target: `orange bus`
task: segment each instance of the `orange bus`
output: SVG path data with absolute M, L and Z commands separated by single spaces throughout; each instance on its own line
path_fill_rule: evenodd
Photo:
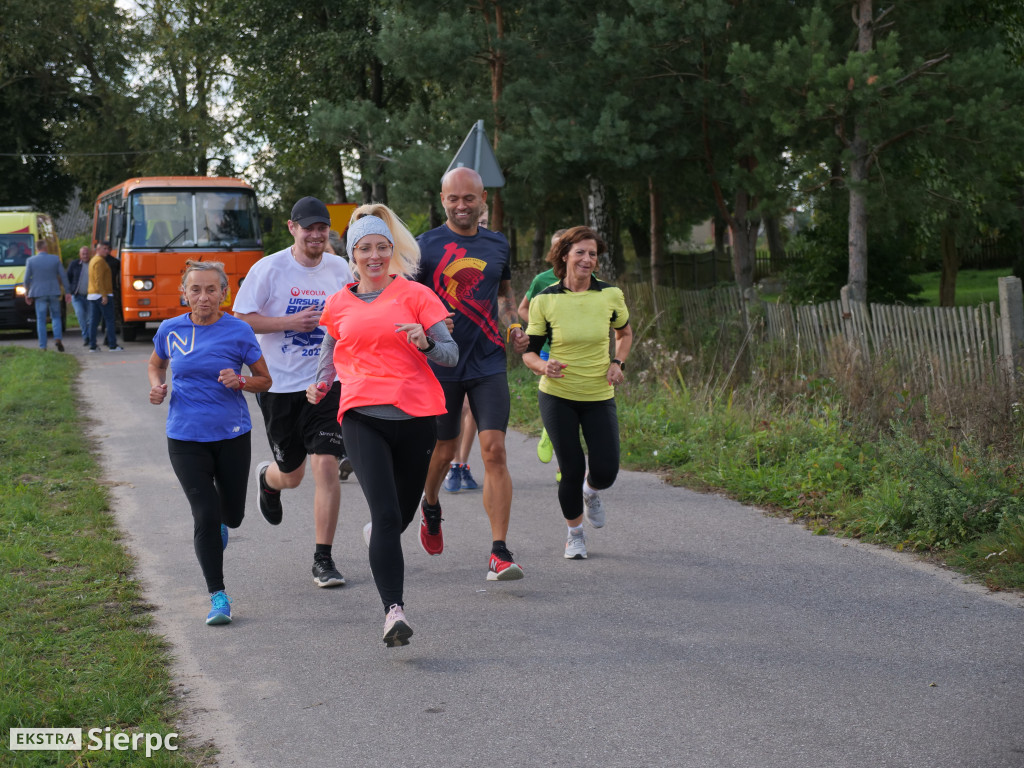
M 250 268 L 263 254 L 257 202 L 253 189 L 242 180 L 231 178 L 197 177 L 142 177 L 130 179 L 99 194 L 94 209 L 93 244 L 110 241 L 112 255 L 120 260 L 120 272 L 114 278 L 116 313 L 125 342 L 135 341 L 138 330 L 148 322 L 157 322 L 183 314 L 187 306 L 181 297 L 180 284 L 186 260 L 223 261 L 230 284 L 222 307 L 229 312 L 235 294 Z

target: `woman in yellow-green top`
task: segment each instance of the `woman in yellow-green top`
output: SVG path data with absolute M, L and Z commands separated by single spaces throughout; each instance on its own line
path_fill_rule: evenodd
M 584 515 L 595 529 L 605 525 L 605 513 L 598 492 L 613 485 L 619 469 L 619 437 L 614 387 L 623 381 L 625 362 L 632 344 L 632 332 L 622 290 L 595 278 L 593 273 L 607 246 L 590 227 L 574 227 L 566 232 L 547 256 L 559 281 L 532 298 L 529 305 L 529 349 L 523 356 L 524 363 L 541 378 L 538 397 L 541 415 L 563 475 L 558 491 L 559 504 L 569 529 L 563 557 L 570 559 L 586 559 L 587 553 L 582 524 Z M 609 359 L 609 327 L 615 332 L 615 356 Z M 546 362 L 539 354 L 546 341 L 551 349 Z M 589 458 L 589 469 L 579 437 L 581 430 Z

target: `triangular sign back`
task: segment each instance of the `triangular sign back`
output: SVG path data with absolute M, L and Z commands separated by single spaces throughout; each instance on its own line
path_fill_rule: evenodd
M 479 120 L 470 131 L 447 169 L 446 173 L 454 168 L 463 167 L 473 168 L 480 174 L 485 188 L 496 188 L 505 186 L 505 180 L 493 150 L 485 132 L 483 120 Z

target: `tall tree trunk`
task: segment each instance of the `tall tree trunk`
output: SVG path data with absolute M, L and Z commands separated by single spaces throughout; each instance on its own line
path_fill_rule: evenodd
M 863 135 L 862 121 L 859 116 L 854 116 L 854 137 L 851 145 L 852 159 L 849 171 L 848 264 L 849 299 L 866 303 L 868 280 L 868 248 L 867 244 L 868 222 L 866 191 L 870 165 L 867 142 Z M 873 15 L 872 0 L 856 0 L 854 19 L 858 28 L 858 53 L 869 53 L 873 46 Z
M 335 152 L 335 159 L 332 165 L 332 186 L 334 194 L 334 203 L 346 203 L 348 202 L 344 179 L 343 169 L 339 158 Z
M 383 163 L 378 163 L 377 172 L 374 177 L 372 192 L 373 202 L 388 205 L 387 185 L 384 176 L 384 172 Z
M 947 225 L 942 228 L 941 239 L 941 246 L 942 264 L 940 281 L 939 302 L 941 307 L 951 307 L 955 305 L 956 283 L 960 261 L 955 232 L 952 227 Z
M 547 225 L 546 208 L 542 208 L 535 220 L 534 236 L 532 240 L 531 255 L 531 266 L 534 273 L 538 273 L 545 270 L 541 267 L 550 248 L 550 244 L 546 229 Z
M 729 228 L 728 222 L 717 214 L 713 218 L 712 222 L 713 230 L 713 238 L 714 242 L 713 247 L 716 259 L 725 259 L 728 245 L 726 236 Z
M 663 205 L 661 192 L 655 184 L 653 178 L 649 178 L 650 230 L 650 258 L 652 286 L 664 285 L 665 242 Z
M 737 286 L 744 292 L 753 287 L 754 260 L 756 256 L 756 246 L 761 217 L 751 210 L 753 200 L 747 191 L 741 190 L 736 193 L 735 213 L 731 218 L 731 227 L 733 235 L 733 251 L 732 255 L 733 273 Z
M 756 214 L 750 214 L 751 210 L 756 208 L 756 201 L 746 190 L 737 190 L 735 212 L 730 211 L 726 203 L 725 196 L 714 167 L 711 145 L 711 127 L 706 113 L 702 119 L 702 126 L 706 165 L 712 181 L 712 189 L 718 215 L 729 227 L 733 235 L 733 250 L 732 259 L 734 280 L 739 288 L 744 292 L 753 286 L 753 261 L 756 250 L 756 242 L 760 221 Z M 751 170 L 756 161 L 749 157 L 741 160 L 740 165 L 746 170 Z M 716 226 L 716 248 L 718 247 L 717 228 Z
M 491 204 L 491 209 L 489 213 L 489 221 L 488 228 L 500 232 L 504 232 L 504 210 L 503 199 L 500 188 L 493 190 L 493 194 L 490 196 Z
M 498 107 L 502 95 L 505 55 L 502 45 L 505 37 L 504 14 L 501 2 L 488 2 L 488 0 L 481 0 L 480 7 L 488 29 L 489 53 L 488 58 L 491 80 L 492 111 L 494 124 L 494 133 L 492 144 L 496 159 L 500 136 L 503 131 L 503 119 Z M 489 229 L 500 232 L 504 231 L 504 205 L 500 190 L 496 189 L 492 197 L 493 202 L 489 216 Z M 492 19 L 492 7 L 495 33 L 495 40 L 490 40 L 490 26 Z
M 868 223 L 867 203 L 865 186 L 867 182 L 869 160 L 867 156 L 866 142 L 856 134 L 852 145 L 854 156 L 850 166 L 849 175 L 848 261 L 848 282 L 850 299 L 865 303 L 867 299 L 868 271 L 868 249 L 867 245 Z M 859 129 L 854 130 L 859 134 Z
M 607 245 L 607 251 L 599 258 L 598 272 L 607 282 L 614 282 L 617 276 L 613 251 L 616 238 L 608 197 L 608 192 L 602 181 L 594 176 L 588 176 L 587 219 L 589 226 L 597 232 Z
M 773 216 L 763 218 L 765 229 L 767 243 L 770 255 L 770 272 L 773 274 L 783 269 L 786 261 L 786 255 L 779 219 Z
M 640 222 L 632 219 L 627 223 L 626 228 L 634 247 L 634 252 L 637 262 L 644 266 L 643 274 L 649 275 L 646 269 L 651 262 L 650 228 L 647 221 Z

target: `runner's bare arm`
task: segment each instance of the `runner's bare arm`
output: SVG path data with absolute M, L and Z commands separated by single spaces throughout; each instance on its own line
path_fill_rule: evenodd
M 523 354 L 528 346 L 529 341 L 522 328 L 515 301 L 510 280 L 504 280 L 500 283 L 498 295 L 499 322 L 507 328 L 506 337 L 511 343 L 516 354 Z
M 248 323 L 256 333 L 262 334 L 289 331 L 310 332 L 316 329 L 319 324 L 321 311 L 314 307 L 308 307 L 300 312 L 278 317 L 265 316 L 259 313 L 235 313 L 236 317 Z

